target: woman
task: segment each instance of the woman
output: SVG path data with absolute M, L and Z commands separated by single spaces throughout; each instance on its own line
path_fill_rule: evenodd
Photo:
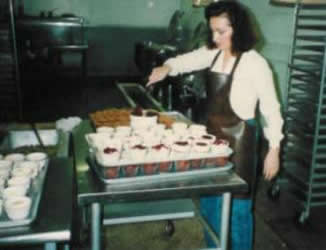
M 259 110 L 264 122 L 263 128 L 264 134 L 269 143 L 269 148 L 264 160 L 263 176 L 269 181 L 279 172 L 279 152 L 280 142 L 283 137 L 282 130 L 283 121 L 280 112 L 280 105 L 277 98 L 271 71 L 265 59 L 253 49 L 256 42 L 256 38 L 251 25 L 249 15 L 245 7 L 238 2 L 229 0 L 215 2 L 206 7 L 205 14 L 210 30 L 210 38 L 207 45 L 191 52 L 168 60 L 162 66 L 154 68 L 149 78 L 148 86 L 162 80 L 168 75 L 173 76 L 187 72 L 198 70 L 208 69 L 206 89 L 207 93 L 205 119 L 208 131 L 218 137 L 228 139 L 234 151 L 232 159 L 237 173 L 248 182 L 250 187 L 254 184 L 256 156 L 256 125 L 255 118 L 256 108 L 259 102 Z M 245 194 L 234 196 L 231 213 L 231 249 L 252 249 L 253 221 L 251 208 L 252 204 L 251 195 L 253 189 L 249 188 L 249 192 Z M 219 226 L 221 203 L 221 197 L 203 197 L 201 201 L 201 211 L 218 234 Z M 215 245 L 206 234 L 207 245 L 211 247 Z

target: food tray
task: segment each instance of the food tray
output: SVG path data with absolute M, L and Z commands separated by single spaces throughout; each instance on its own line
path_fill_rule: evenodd
M 103 171 L 108 169 L 98 164 L 94 156 L 90 154 L 87 160 L 88 160 L 90 166 L 97 176 L 103 183 L 108 184 L 125 184 L 138 182 L 142 183 L 147 182 L 155 182 L 170 181 L 175 180 L 192 177 L 196 177 L 197 178 L 205 176 L 210 176 L 213 174 L 221 174 L 233 168 L 233 163 L 229 162 L 223 166 L 208 166 L 203 168 L 197 169 L 191 169 L 186 171 L 176 172 L 176 162 L 172 162 L 169 172 L 163 173 L 159 172 L 155 174 L 145 175 L 142 171 L 138 171 L 137 175 L 132 177 L 113 178 L 111 179 L 106 177 Z M 137 167 L 139 168 L 143 167 L 144 164 L 138 164 Z
M 37 215 L 39 205 L 43 190 L 43 187 L 47 172 L 49 164 L 49 160 L 48 159 L 45 165 L 39 173 L 33 180 L 27 194 L 27 196 L 31 198 L 32 202 L 29 214 L 26 219 L 18 220 L 10 220 L 7 215 L 3 206 L 2 210 L 3 209 L 2 213 L 0 217 L 0 228 L 12 227 L 28 225 L 32 223 L 35 219 Z
M 0 217 L 0 228 L 6 228 L 29 225 L 36 219 L 38 211 L 40 201 L 42 196 L 43 188 L 48 169 L 49 164 L 51 157 L 47 160 L 45 165 L 31 183 L 31 185 L 27 194 L 32 200 L 32 203 L 29 214 L 26 219 L 13 221 L 8 218 L 4 208 Z M 36 147 L 39 147 L 39 143 L 35 134 L 34 130 L 23 129 L 25 130 L 18 129 L 10 130 L 0 146 L 0 152 L 8 152 L 13 151 L 13 152 L 17 149 L 23 148 L 29 152 L 29 148 L 35 150 Z M 54 129 L 39 129 L 38 131 L 44 145 L 46 149 L 54 146 L 56 150 L 54 156 L 63 157 L 67 157 L 69 153 L 69 148 L 70 138 L 68 133 L 61 132 Z M 47 154 L 50 156 L 48 151 Z

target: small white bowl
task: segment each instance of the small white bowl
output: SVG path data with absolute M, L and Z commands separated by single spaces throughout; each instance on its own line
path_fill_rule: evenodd
M 35 178 L 37 175 L 40 168 L 40 162 L 34 161 L 23 161 L 19 163 L 18 163 L 12 171 L 12 176 L 13 174 L 14 176 L 13 172 L 18 171 L 17 169 L 23 169 L 25 170 L 20 170 L 21 172 L 25 172 L 26 174 L 27 175 L 31 177 L 31 178 Z
M 0 178 L 5 179 L 7 179 L 10 175 L 10 169 L 0 169 Z
M 4 206 L 7 214 L 10 219 L 13 220 L 20 220 L 24 219 L 28 216 L 31 206 L 32 203 L 31 198 L 27 197 L 15 197 L 13 198 L 7 199 Z
M 25 155 L 21 153 L 13 153 L 6 155 L 4 158 L 4 160 L 8 160 L 13 162 L 17 162 L 22 161 L 25 159 Z
M 33 178 L 33 177 L 35 174 L 34 170 L 31 168 L 25 168 L 21 167 L 19 168 L 14 168 L 11 173 L 12 177 L 24 177 Z
M 21 186 L 11 186 L 13 187 L 8 187 L 3 190 L 3 199 L 6 200 L 10 198 L 17 197 L 21 197 L 26 195 L 27 191 L 27 189 L 25 187 Z
M 13 165 L 12 161 L 8 160 L 0 160 L 0 169 L 11 169 L 11 168 Z
M 19 186 L 17 187 L 21 186 L 27 190 L 28 190 L 28 189 L 30 185 L 31 179 L 28 177 L 20 176 L 16 176 L 18 177 L 13 177 L 8 180 L 8 187 L 12 187 Z
M 48 160 L 48 155 L 46 153 L 42 152 L 33 152 L 35 153 L 31 153 L 26 156 L 26 159 L 29 161 L 38 162 L 39 164 L 39 168 L 40 170 L 43 169 L 43 168 L 46 164 Z

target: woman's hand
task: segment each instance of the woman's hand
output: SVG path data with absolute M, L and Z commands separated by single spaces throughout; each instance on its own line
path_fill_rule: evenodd
M 263 174 L 266 180 L 270 180 L 274 178 L 277 174 L 279 170 L 280 166 L 279 152 L 280 152 L 279 148 L 270 148 L 269 151 L 268 151 L 264 161 L 264 167 Z
M 148 82 L 146 85 L 146 87 L 148 87 L 153 84 L 157 82 L 162 81 L 169 73 L 172 70 L 170 66 L 166 65 L 162 65 L 164 66 L 156 67 L 154 68 L 151 73 L 149 77 Z

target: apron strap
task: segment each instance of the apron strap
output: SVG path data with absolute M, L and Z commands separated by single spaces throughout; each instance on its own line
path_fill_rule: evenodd
M 221 50 L 219 50 L 215 56 L 209 68 L 209 70 L 210 68 L 211 70 L 214 65 L 216 61 L 221 53 Z
M 231 76 L 232 78 L 234 73 L 234 72 L 239 63 L 242 56 L 242 53 L 239 53 L 241 54 L 237 57 L 232 69 L 230 74 Z
M 234 72 L 236 68 L 239 63 L 240 60 L 242 56 L 242 53 L 239 53 L 241 54 L 237 57 L 232 69 L 230 73 L 231 78 L 232 77 Z M 218 51 L 213 60 L 209 68 L 209 69 L 213 69 L 212 68 L 215 64 L 218 58 L 221 53 L 221 49 L 220 51 Z

